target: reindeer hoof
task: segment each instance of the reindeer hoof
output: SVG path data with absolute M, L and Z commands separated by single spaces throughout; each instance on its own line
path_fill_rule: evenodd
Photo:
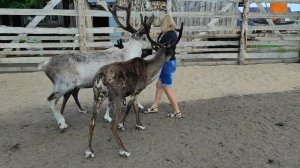
M 138 108 L 140 111 L 144 111 L 144 109 L 145 109 L 143 105 L 139 104 L 138 103 Z
M 107 122 L 111 123 L 112 119 L 109 117 L 105 117 L 104 115 L 104 121 Z
M 85 153 L 85 157 L 88 158 L 94 158 L 95 155 L 90 151 L 86 151 Z
M 64 130 L 69 126 L 65 123 L 58 123 L 59 129 L 60 127 L 60 132 L 64 132 Z
M 140 130 L 144 130 L 145 128 L 145 126 L 141 125 L 136 125 L 136 129 Z
M 79 108 L 79 113 L 87 113 L 87 110 L 80 110 Z
M 126 151 L 122 150 L 120 150 L 119 153 L 121 156 L 128 157 L 130 156 L 130 153 Z
M 125 129 L 124 125 L 125 124 L 122 123 L 118 124 L 117 128 L 121 131 L 124 131 Z

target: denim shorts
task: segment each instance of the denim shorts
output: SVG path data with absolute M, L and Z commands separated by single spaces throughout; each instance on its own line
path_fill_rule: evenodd
M 170 60 L 164 63 L 163 67 L 161 71 L 161 73 L 159 77 L 159 79 L 164 87 L 171 87 L 172 85 L 173 77 L 174 73 L 176 70 L 176 59 L 172 60 Z

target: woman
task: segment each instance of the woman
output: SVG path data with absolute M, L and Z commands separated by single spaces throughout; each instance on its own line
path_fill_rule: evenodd
M 151 106 L 151 107 L 146 110 L 145 113 L 155 113 L 159 111 L 158 108 L 163 92 L 166 94 L 170 102 L 173 109 L 173 113 L 168 114 L 169 117 L 178 117 L 178 118 L 182 117 L 182 113 L 181 113 L 174 93 L 172 89 L 172 84 L 174 72 L 176 71 L 176 62 L 175 51 L 176 47 L 174 47 L 173 51 L 174 51 L 172 56 L 171 56 L 170 60 L 165 63 L 161 71 L 161 73 L 158 80 L 156 84 L 156 92 L 154 101 Z M 176 29 L 176 24 L 172 17 L 170 15 L 166 15 L 163 19 L 162 21 L 161 28 L 162 33 L 158 36 L 158 41 L 161 43 L 167 44 L 171 44 L 175 43 L 177 39 L 177 35 L 175 31 Z

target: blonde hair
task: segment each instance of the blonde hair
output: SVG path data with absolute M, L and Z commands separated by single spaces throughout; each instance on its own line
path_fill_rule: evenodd
M 176 24 L 173 18 L 169 15 L 165 15 L 163 19 L 162 18 L 161 31 L 164 33 L 170 31 L 175 31 L 176 29 Z

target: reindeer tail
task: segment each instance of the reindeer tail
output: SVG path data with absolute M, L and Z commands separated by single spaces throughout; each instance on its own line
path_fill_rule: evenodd
M 49 62 L 49 60 L 45 60 L 47 61 L 44 61 L 38 64 L 37 69 L 37 70 L 42 71 L 44 71 L 45 67 Z

